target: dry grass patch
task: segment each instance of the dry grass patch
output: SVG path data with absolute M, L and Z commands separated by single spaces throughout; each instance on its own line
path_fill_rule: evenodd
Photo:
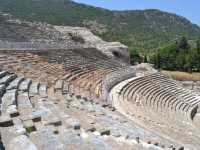
M 181 81 L 200 81 L 200 73 L 196 73 L 195 71 L 195 73 L 191 73 L 176 71 L 161 71 L 161 73 L 173 79 Z

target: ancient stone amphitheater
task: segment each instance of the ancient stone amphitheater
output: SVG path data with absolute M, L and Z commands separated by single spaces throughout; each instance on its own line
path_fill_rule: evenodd
M 1 137 L 0 144 L 0 149 L 13 150 L 110 150 L 143 150 L 148 149 L 155 150 L 159 149 L 182 150 L 187 149 L 192 150 L 196 150 L 200 149 L 200 120 L 199 109 L 200 97 L 199 93 L 184 89 L 175 81 L 161 74 L 146 64 L 131 66 L 129 63 L 129 57 L 127 48 L 119 43 L 108 43 L 103 41 L 84 28 L 60 27 L 55 27 L 48 25 L 29 23 L 8 19 L 10 16 L 3 14 L 0 18 L 2 20 L 6 18 L 3 23 L 0 23 L 0 90 L 0 133 Z M 5 30 L 9 31 L 11 36 L 2 36 Z M 42 33 L 43 35 L 42 40 L 37 37 Z M 30 39 L 26 38 L 34 34 Z M 23 36 L 19 37 L 24 32 Z M 48 38 L 48 41 L 43 39 Z

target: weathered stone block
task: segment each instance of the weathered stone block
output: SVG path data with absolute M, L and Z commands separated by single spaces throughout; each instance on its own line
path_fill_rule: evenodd
M 17 77 L 16 79 L 12 81 L 6 89 L 7 90 L 17 89 L 18 88 L 20 83 L 24 80 L 24 77 Z
M 29 90 L 29 95 L 32 95 L 30 96 L 35 95 L 39 93 L 39 88 L 40 84 L 36 82 L 34 83 L 32 83 Z
M 63 80 L 58 80 L 55 85 L 54 88 L 55 92 L 62 91 L 63 87 Z
M 1 78 L 7 74 L 9 72 L 5 71 L 0 71 L 0 78 Z
M 37 150 L 37 147 L 29 140 L 27 136 L 23 135 L 21 135 L 17 137 L 10 141 L 8 146 L 8 150 Z
M 3 115 L 4 116 L 0 116 L 0 127 L 6 127 L 13 126 L 13 124 L 14 126 L 13 121 L 9 116 Z
M 29 90 L 29 87 L 32 82 L 30 79 L 27 79 L 23 81 L 19 86 L 19 90 L 26 92 Z
M 12 90 L 10 90 L 5 93 L 2 98 L 2 112 L 5 113 L 6 113 L 9 106 L 12 105 L 16 105 L 17 93 L 16 89 Z
M 49 122 L 47 125 L 60 126 L 62 125 L 62 121 L 58 120 L 57 121 Z
M 18 95 L 18 107 L 20 110 L 27 109 L 32 109 L 32 105 L 29 98 L 28 92 L 19 92 Z
M 110 135 L 110 130 L 104 129 L 102 129 L 99 131 L 101 135 Z
M 19 113 L 16 107 L 16 105 L 12 105 L 8 106 L 7 110 L 7 114 L 11 114 L 10 115 L 12 118 L 15 117 L 19 116 Z
M 47 97 L 47 85 L 43 84 L 40 84 L 39 89 L 39 94 L 44 97 Z
M 87 129 L 86 127 L 86 132 L 95 132 L 96 130 L 96 128 L 94 127 L 88 127 Z
M 79 130 L 81 127 L 80 123 L 76 120 L 71 118 L 70 118 L 66 120 L 66 122 L 69 126 L 67 127 L 73 128 L 75 130 Z
M 36 132 L 33 132 L 30 136 L 31 140 L 36 144 L 39 149 L 44 150 L 62 150 L 63 148 L 63 144 L 57 136 L 57 135 L 54 134 L 52 130 L 47 127 L 43 128 L 42 128 Z
M 4 84 L 8 85 L 9 81 L 10 82 L 17 77 L 15 74 L 9 74 L 11 75 L 7 75 L 0 79 L 0 84 Z
M 41 116 L 36 116 L 34 117 L 33 115 L 32 121 L 35 122 L 40 122 L 41 120 Z
M 0 97 L 2 97 L 5 92 L 5 85 L 4 84 L 0 84 Z

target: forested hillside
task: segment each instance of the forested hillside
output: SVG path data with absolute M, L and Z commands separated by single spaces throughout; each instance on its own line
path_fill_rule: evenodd
M 68 0 L 0 0 L 0 11 L 10 13 L 18 18 L 27 20 L 32 21 L 39 21 L 46 22 L 51 24 L 60 25 L 85 26 L 91 29 L 96 34 L 101 36 L 104 40 L 111 41 L 119 41 L 129 46 L 129 48 L 133 56 L 138 54 L 135 52 L 139 52 L 141 56 L 149 55 L 149 52 L 155 52 L 156 49 L 169 43 L 181 38 L 183 36 L 187 37 L 188 40 L 196 40 L 200 35 L 200 28 L 192 23 L 186 19 L 180 16 L 158 10 L 150 10 L 116 11 L 112 11 L 104 9 L 76 3 L 72 1 Z
M 160 68 L 166 70 L 175 70 L 191 72 L 194 71 L 200 71 L 200 40 L 199 38 L 196 42 L 196 46 L 195 47 L 188 43 L 187 39 L 184 37 L 183 36 L 180 40 L 168 45 L 164 47 L 159 49 L 151 58 L 151 62 L 158 68 Z

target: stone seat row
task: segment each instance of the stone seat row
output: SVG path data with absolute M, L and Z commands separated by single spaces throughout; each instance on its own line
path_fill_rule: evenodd
M 3 109 L 2 113 L 0 117 L 0 128 L 4 145 L 6 149 L 11 150 L 17 148 L 23 150 L 33 150 L 42 149 L 47 150 L 64 149 L 68 148 L 72 145 L 75 146 L 82 145 L 83 149 L 91 149 L 95 148 L 109 149 L 110 145 L 103 137 L 103 135 L 110 135 L 110 131 L 112 131 L 112 136 L 118 137 L 118 133 L 122 136 L 126 136 L 128 134 L 133 136 L 129 138 L 137 139 L 138 135 L 139 134 L 143 135 L 143 133 L 133 134 L 134 132 L 127 131 L 125 132 L 123 128 L 115 123 L 115 127 L 113 127 L 113 121 L 109 119 L 109 115 L 107 118 L 99 118 L 99 125 L 96 125 L 96 129 L 101 135 L 95 135 L 95 132 L 91 130 L 94 134 L 90 134 L 89 129 L 87 132 L 89 133 L 81 133 L 79 121 L 75 119 L 70 117 L 59 108 L 55 105 L 57 104 L 42 94 L 47 94 L 45 85 L 39 83 L 33 82 L 29 79 L 22 77 L 17 77 L 12 80 L 8 81 L 5 86 L 5 92 L 2 98 L 3 105 Z M 11 74 L 7 72 L 0 72 L 1 79 Z M 36 95 L 40 95 L 37 101 L 33 102 L 32 97 Z M 56 84 L 57 89 L 63 86 L 62 82 Z M 101 109 L 99 105 L 99 109 L 94 107 L 97 113 L 100 114 Z M 136 147 L 139 146 L 145 149 L 142 144 L 134 143 Z M 107 129 L 109 126 L 109 130 L 105 130 L 104 128 L 98 128 L 104 124 Z M 156 146 L 149 144 L 149 147 L 156 148 Z M 85 134 L 89 137 L 85 141 Z M 9 105 L 9 112 L 7 108 L 4 112 L 4 110 Z M 8 116 L 6 115 L 10 115 L 10 118 L 4 118 Z M 114 145 L 116 142 L 114 139 L 113 141 Z M 29 117 L 29 113 L 33 115 Z M 116 130 L 120 127 L 120 131 Z M 80 149 L 80 147 L 76 147 L 76 149 Z M 111 122 L 107 122 L 108 119 Z M 90 143 L 87 143 L 89 139 Z M 76 130 L 72 130 L 72 128 Z M 85 128 L 83 128 L 86 132 Z
M 172 82 L 165 77 L 157 75 L 152 75 L 152 79 L 151 76 L 150 76 L 138 78 L 130 82 L 123 87 L 120 92 L 120 97 L 127 100 L 127 101 L 131 101 L 136 104 L 140 104 L 151 108 L 156 111 L 164 111 L 168 112 L 172 111 L 185 115 L 187 119 L 192 120 L 194 116 L 193 117 L 194 113 L 198 107 L 200 100 L 196 95 L 192 94 L 188 91 L 184 90 L 178 86 L 178 85 L 173 82 Z
M 5 71 L 1 71 L 0 74 L 0 83 L 1 87 L 4 87 L 4 89 L 1 89 L 1 112 L 2 114 L 6 114 L 8 113 L 11 115 L 15 114 L 18 111 L 15 109 L 26 106 L 28 107 L 32 105 L 31 104 L 29 97 L 32 95 L 36 94 L 40 94 L 44 96 L 47 94 L 47 86 L 43 84 L 41 85 L 40 85 L 37 83 L 31 83 L 33 82 L 29 79 L 25 79 L 24 77 L 17 77 L 17 75 L 13 74 L 11 74 Z
M 10 58 L 10 60 L 5 63 L 7 64 L 2 64 L 2 62 L 0 62 L 0 66 L 2 66 L 4 70 L 8 70 L 8 71 L 20 74 L 28 77 L 38 81 L 38 79 L 43 79 L 45 83 L 47 79 L 49 83 L 50 82 L 53 82 L 65 74 L 65 71 L 62 65 L 54 64 L 49 64 L 47 60 L 44 59 L 44 60 L 39 56 L 36 57 L 35 55 L 27 53 L 28 54 L 14 53 L 15 54 L 10 53 L 10 54 L 5 56 L 8 58 Z M 24 62 L 20 60 L 21 59 L 17 57 L 26 57 L 26 54 L 28 57 L 32 57 L 31 56 L 35 59 L 37 63 L 34 63 L 33 60 L 28 60 Z M 47 76 L 47 78 L 43 78 L 46 76 Z M 3 56 L 2 53 L 0 56 Z
M 99 96 L 97 96 L 98 98 L 101 94 L 100 87 L 103 77 L 107 74 L 113 71 L 112 69 L 100 69 L 90 68 L 92 69 L 84 70 L 77 70 L 74 72 L 68 75 L 67 75 L 63 78 L 69 85 L 73 85 L 74 86 L 69 86 L 69 90 L 73 93 L 76 93 L 77 90 L 77 94 L 80 93 L 89 93 L 87 92 L 92 91 L 90 92 Z M 91 95 L 90 93 L 89 95 Z
M 146 131 L 142 131 L 141 129 L 136 129 L 137 127 L 132 124 L 129 123 L 131 122 L 122 121 L 124 120 L 113 111 L 109 110 L 111 112 L 106 112 L 108 111 L 107 108 L 109 108 L 105 105 L 103 105 L 90 101 L 89 101 L 85 99 L 81 96 L 77 97 L 74 96 L 73 101 L 70 101 L 71 105 L 69 106 L 72 107 L 83 112 L 84 116 L 84 119 L 80 114 L 79 119 L 80 117 L 80 123 L 85 127 L 89 129 L 88 125 L 83 125 L 86 123 L 84 122 L 82 123 L 83 120 L 87 122 L 94 122 L 96 123 L 92 123 L 91 131 L 94 130 L 101 131 L 100 128 L 104 127 L 105 129 L 109 129 L 109 131 L 110 131 L 108 135 L 110 135 L 114 137 L 127 137 L 127 139 L 137 139 L 137 137 L 142 140 L 149 141 L 150 141 L 150 139 L 158 140 L 159 141 L 157 138 L 150 134 L 151 135 L 146 135 Z M 94 118 L 95 121 L 92 120 L 92 114 L 97 117 Z M 89 119 L 85 119 L 85 117 L 91 118 Z
M 103 60 L 98 58 L 100 56 L 94 56 L 92 52 L 91 54 L 85 51 L 81 53 L 79 53 L 71 51 L 56 51 L 56 56 L 52 51 L 48 56 L 49 60 L 53 59 L 55 63 L 55 59 L 56 60 L 61 63 L 63 62 L 67 63 L 71 63 L 75 61 L 76 64 L 91 64 L 95 65 L 95 63 L 98 68 L 98 64 L 101 65 L 107 65 L 111 67 L 116 66 L 114 67 L 119 66 L 121 66 L 122 65 L 118 62 L 116 62 L 110 61 L 108 58 L 106 59 L 105 60 L 106 56 Z
M 33 149 L 37 149 L 34 142 L 34 145 L 32 141 L 36 142 L 32 135 L 30 139 L 25 135 L 36 130 L 37 130 L 36 122 L 40 121 L 41 115 L 40 117 L 40 113 L 42 115 L 39 110 L 35 111 L 34 105 L 31 101 L 31 97 L 37 95 L 41 97 L 47 97 L 47 86 L 43 84 L 35 83 L 37 82 L 33 83 L 30 79 L 26 79 L 23 77 L 17 77 L 12 80 L 9 80 L 6 85 L 5 88 L 5 92 L 2 96 L 1 111 L 2 113 L 0 117 L 0 121 L 1 135 L 4 145 L 6 149 L 12 150 L 16 148 L 26 150 Z M 48 142 L 48 144 L 53 144 L 51 140 L 54 135 L 52 131 L 51 133 L 49 128 L 42 128 L 44 129 L 48 129 L 47 132 L 48 131 L 47 135 L 40 131 L 36 133 L 42 133 L 40 134 L 39 134 L 38 138 L 44 137 L 43 146 L 45 143 L 44 141 Z M 5 78 L 5 77 L 11 75 L 7 72 L 1 72 L 1 79 Z M 58 145 L 54 145 L 54 148 L 60 146 Z M 19 143 L 22 141 L 23 139 L 23 143 Z M 35 122 L 34 125 L 33 127 L 33 122 Z

